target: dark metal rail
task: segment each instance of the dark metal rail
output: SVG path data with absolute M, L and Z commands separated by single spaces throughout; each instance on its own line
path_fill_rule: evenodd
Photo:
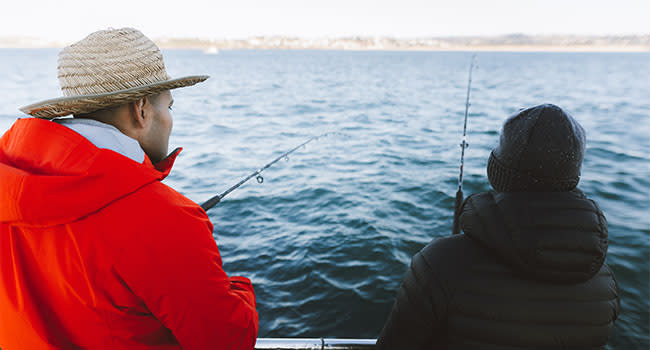
M 296 349 L 307 350 L 344 350 L 364 350 L 375 349 L 376 339 L 343 339 L 321 338 L 258 338 L 255 347 L 256 350 L 292 350 Z

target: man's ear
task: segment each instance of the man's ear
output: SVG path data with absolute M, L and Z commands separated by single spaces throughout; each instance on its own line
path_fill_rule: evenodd
M 144 107 L 147 102 L 145 97 L 137 100 L 130 103 L 130 110 L 131 120 L 136 127 L 141 128 L 145 126 L 145 111 Z

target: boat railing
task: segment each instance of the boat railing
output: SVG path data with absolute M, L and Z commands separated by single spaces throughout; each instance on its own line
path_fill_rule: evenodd
M 255 347 L 256 350 L 283 350 L 287 349 L 316 350 L 344 350 L 362 350 L 375 349 L 376 339 L 346 339 L 324 338 L 258 338 Z

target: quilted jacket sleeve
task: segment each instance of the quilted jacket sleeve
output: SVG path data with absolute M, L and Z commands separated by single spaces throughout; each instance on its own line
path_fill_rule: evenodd
M 410 266 L 404 277 L 391 312 L 377 341 L 377 349 L 385 350 L 392 349 L 431 349 L 436 344 L 443 343 L 445 334 L 446 300 L 444 289 L 434 274 L 434 271 L 423 254 L 431 244 L 414 256 Z
M 143 203 L 141 207 L 135 210 L 156 212 L 146 214 L 152 220 L 144 220 L 141 228 L 142 232 L 136 232 L 131 246 L 124 249 L 116 267 L 117 271 L 135 294 L 141 298 L 154 316 L 171 331 L 183 349 L 253 349 L 258 331 L 258 315 L 256 309 L 254 292 L 250 280 L 244 277 L 228 277 L 223 269 L 219 252 L 212 234 L 212 224 L 202 210 L 192 202 L 174 206 L 161 203 Z

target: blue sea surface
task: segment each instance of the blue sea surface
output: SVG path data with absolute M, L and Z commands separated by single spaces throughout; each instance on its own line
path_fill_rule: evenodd
M 264 172 L 264 184 L 251 181 L 229 195 L 209 213 L 227 273 L 249 277 L 254 284 L 260 318 L 259 337 L 313 337 L 376 338 L 390 310 L 399 285 L 412 256 L 434 238 L 450 235 L 457 181 L 470 52 L 229 51 L 220 51 L 218 55 L 176 50 L 164 52 L 168 70 L 173 77 L 194 74 L 209 74 L 211 79 L 194 87 L 174 90 L 174 127 L 169 148 L 185 147 L 166 183 L 199 203 L 223 191 L 253 171 L 311 137 L 327 132 L 338 132 L 312 142 Z M 588 144 L 579 187 L 600 205 L 608 220 L 610 242 L 607 261 L 621 285 L 622 310 L 610 342 L 610 349 L 649 349 L 650 343 L 650 53 L 528 53 L 480 52 L 473 76 L 464 180 L 465 195 L 490 189 L 485 171 L 490 150 L 497 144 L 503 120 L 520 109 L 542 103 L 554 103 L 568 110 L 586 129 Z M 56 74 L 56 49 L 1 49 L 0 54 L 0 134 L 22 115 L 16 108 L 33 102 L 60 96 Z

